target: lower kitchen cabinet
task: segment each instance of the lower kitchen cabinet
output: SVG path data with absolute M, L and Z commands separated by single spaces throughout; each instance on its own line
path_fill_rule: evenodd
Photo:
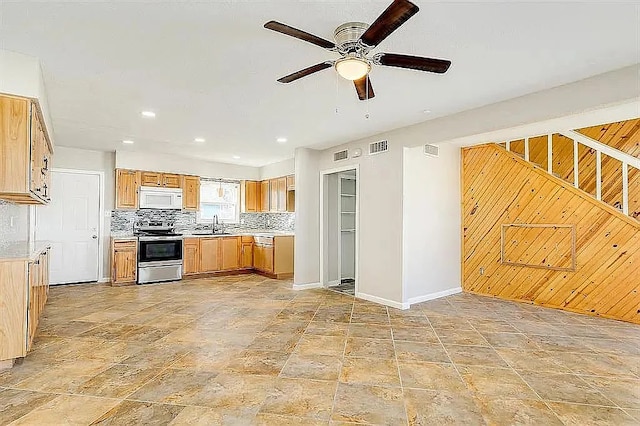
M 256 236 L 254 242 L 254 268 L 259 271 L 271 276 L 278 278 L 287 278 L 293 276 L 294 236 Z
M 241 257 L 241 241 L 240 237 L 221 237 L 221 270 L 227 271 L 240 269 Z
M 237 271 L 254 269 L 267 275 L 277 278 L 285 278 L 293 276 L 293 236 L 280 236 L 272 237 L 256 236 L 216 236 L 212 237 L 188 237 L 183 240 L 183 275 L 206 274 Z
M 200 271 L 198 272 L 205 273 L 216 272 L 221 270 L 220 241 L 219 237 L 200 238 Z
M 49 288 L 49 247 L 45 246 L 23 258 L 5 259 L 0 259 L 0 306 L 11 307 L 0 311 L 0 369 L 13 366 L 13 359 L 26 356 L 31 347 L 40 317 L 47 300 Z
M 189 275 L 196 274 L 200 272 L 200 243 L 199 238 L 185 238 L 183 241 L 183 275 Z
M 240 267 L 243 269 L 249 269 L 253 268 L 253 259 L 254 255 L 253 251 L 254 241 L 253 237 L 247 236 L 243 236 L 241 239 L 241 254 Z
M 135 284 L 137 279 L 137 239 L 112 239 L 111 247 L 112 259 L 112 269 L 111 280 L 113 286 L 122 285 Z

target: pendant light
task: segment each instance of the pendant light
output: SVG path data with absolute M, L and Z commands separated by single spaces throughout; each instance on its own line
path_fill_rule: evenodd
M 218 197 L 222 198 L 224 195 L 224 191 L 222 187 L 222 181 L 219 181 L 218 196 Z

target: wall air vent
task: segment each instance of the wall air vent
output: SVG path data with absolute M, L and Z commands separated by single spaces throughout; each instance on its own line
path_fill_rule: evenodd
M 346 160 L 348 157 L 348 149 L 347 151 L 346 149 L 341 151 L 335 152 L 333 157 L 334 159 L 334 161 L 339 161 Z
M 388 151 L 388 141 L 386 140 L 382 140 L 382 141 L 370 143 L 369 146 L 369 155 L 379 154 L 380 153 Z
M 424 154 L 429 155 L 427 156 L 438 157 L 439 155 L 439 148 L 437 145 L 425 144 L 424 147 Z

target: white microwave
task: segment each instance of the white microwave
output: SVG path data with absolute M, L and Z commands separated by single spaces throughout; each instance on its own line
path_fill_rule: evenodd
M 182 189 L 150 187 L 142 186 L 140 188 L 139 209 L 182 209 L 183 204 L 182 201 Z

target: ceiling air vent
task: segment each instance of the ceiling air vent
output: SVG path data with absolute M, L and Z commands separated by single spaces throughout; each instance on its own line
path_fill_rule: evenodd
M 341 151 L 335 152 L 333 157 L 334 159 L 334 161 L 339 161 L 346 160 L 348 157 L 348 150 L 346 149 Z
M 425 144 L 424 147 L 424 154 L 435 157 L 439 157 L 439 148 L 437 145 Z
M 386 140 L 382 140 L 382 141 L 370 143 L 369 146 L 369 155 L 379 154 L 380 153 L 388 151 L 388 141 Z

